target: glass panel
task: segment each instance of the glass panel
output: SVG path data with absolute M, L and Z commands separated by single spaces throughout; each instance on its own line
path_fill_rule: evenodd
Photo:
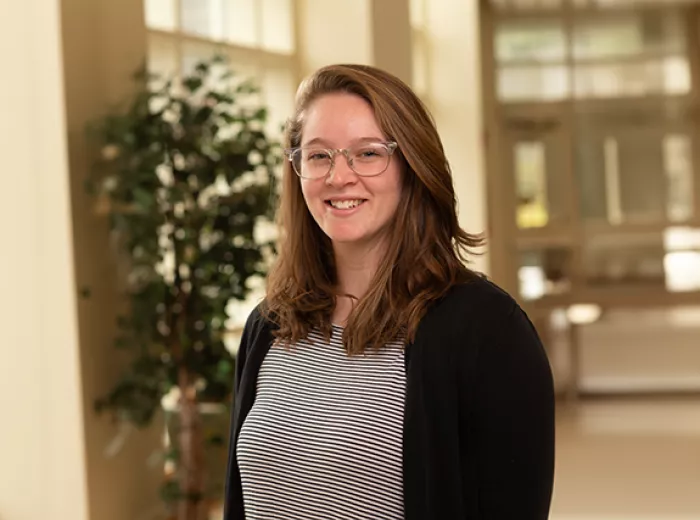
M 664 233 L 664 246 L 667 251 L 672 252 L 677 251 L 700 250 L 700 228 L 672 226 L 666 229 Z
M 224 14 L 225 26 L 224 31 L 226 40 L 233 43 L 244 46 L 254 46 L 258 44 L 257 25 L 255 6 L 256 0 L 225 0 L 224 7 Z
M 182 44 L 182 70 L 183 74 L 188 74 L 192 72 L 199 61 L 211 59 L 213 57 L 220 51 L 215 45 L 200 43 L 186 42 Z
M 647 60 L 642 62 L 628 63 L 613 63 L 577 65 L 574 71 L 574 88 L 576 97 L 583 98 L 594 98 L 636 96 L 643 96 L 649 94 L 683 94 L 689 92 L 691 85 L 689 65 L 686 58 L 678 56 L 673 56 L 668 58 Z
M 519 277 L 519 289 L 521 297 L 527 300 L 535 300 L 547 295 L 563 294 L 571 289 L 570 273 L 571 252 L 564 248 L 546 248 L 540 249 L 523 251 L 520 255 L 520 261 L 518 273 Z
M 170 31 L 176 30 L 175 0 L 147 0 L 144 2 L 146 26 L 151 29 Z
M 517 211 L 516 215 L 518 227 L 523 228 L 533 228 L 546 226 L 549 220 L 547 204 L 548 197 L 545 147 L 542 142 L 518 142 L 514 148 L 514 169 L 516 184 Z
M 664 267 L 666 275 L 666 286 L 669 291 L 674 292 L 700 291 L 700 251 L 681 251 L 666 254 L 664 258 Z
M 664 158 L 660 136 L 654 133 L 628 136 L 618 139 L 619 169 L 619 193 L 622 216 L 625 221 L 638 222 L 651 222 L 664 220 L 666 211 L 666 184 L 664 176 Z M 609 188 L 608 194 L 612 195 Z
M 223 17 L 224 9 L 223 0 L 180 0 L 182 8 L 181 11 L 181 20 L 182 30 L 189 33 L 201 35 L 208 38 L 217 39 L 223 38 Z
M 602 235 L 591 237 L 585 243 L 583 253 L 584 274 L 588 284 L 595 287 L 628 286 L 655 286 L 661 289 L 665 288 L 664 247 L 662 233 L 632 234 L 619 233 L 612 235 Z
M 682 222 L 694 217 L 694 181 L 692 137 L 684 133 L 663 134 L 664 127 L 677 126 L 688 111 L 679 105 L 667 103 L 647 104 L 643 106 L 617 104 L 613 109 L 595 109 L 583 104 L 576 116 L 575 167 L 582 218 L 587 221 L 594 220 L 617 224 L 627 221 L 661 221 L 667 219 L 673 222 Z
M 690 219 L 694 215 L 693 200 L 693 173 L 691 139 L 688 135 L 667 135 L 663 141 L 664 166 L 666 177 L 667 186 L 666 217 L 673 222 L 680 222 Z
M 566 55 L 566 41 L 562 22 L 557 20 L 543 20 L 539 21 L 517 22 L 505 22 L 496 28 L 495 41 L 495 47 L 496 59 L 499 63 L 523 61 L 563 61 Z
M 609 163 L 609 151 L 606 155 L 603 141 L 599 138 L 580 134 L 576 141 L 575 164 L 579 195 L 581 216 L 585 220 L 608 220 L 606 188 L 606 179 L 610 174 L 606 167 Z
M 566 178 L 566 165 L 562 160 L 560 144 L 556 134 L 546 135 L 541 140 L 525 140 L 515 143 L 513 147 L 513 168 L 516 202 L 516 220 L 518 227 L 522 229 L 543 227 L 554 222 L 562 222 L 569 216 L 565 190 Z
M 635 13 L 631 12 L 615 16 L 611 15 L 576 22 L 573 37 L 573 54 L 575 59 L 591 59 L 630 56 L 645 53 L 676 53 L 683 50 L 685 41 L 684 26 L 677 12 L 648 11 Z
M 700 228 L 684 227 L 668 227 L 664 235 L 664 243 L 667 253 L 664 258 L 664 266 L 666 274 L 666 285 L 668 290 L 673 292 L 694 291 L 700 290 Z
M 553 66 L 501 67 L 498 73 L 498 96 L 501 101 L 549 100 L 563 99 L 568 96 L 570 91 L 569 76 L 565 65 L 554 65 Z
M 586 276 L 589 283 L 595 286 L 651 286 L 675 292 L 700 290 L 700 229 L 692 228 L 668 228 L 664 233 L 629 234 L 619 233 L 609 235 L 592 237 L 585 248 L 584 261 Z
M 294 50 L 293 18 L 292 9 L 292 0 L 262 0 L 261 4 L 262 10 L 261 15 L 264 23 L 261 23 L 262 35 L 262 47 L 267 50 L 291 54 Z

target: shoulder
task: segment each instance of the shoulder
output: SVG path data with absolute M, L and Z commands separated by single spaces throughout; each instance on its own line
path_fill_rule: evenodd
M 519 306 L 513 297 L 496 284 L 488 279 L 485 275 L 477 274 L 469 280 L 453 286 L 449 291 L 428 310 L 424 319 L 427 326 L 443 326 L 449 323 L 453 327 L 457 325 L 474 325 L 497 322 L 501 320 L 505 320 L 514 313 L 520 310 Z
M 247 318 L 243 331 L 238 351 L 240 355 L 245 356 L 248 351 L 259 343 L 271 340 L 274 325 L 267 312 L 264 299 L 250 313 Z
M 524 348 L 534 351 L 538 357 L 542 347 L 538 334 L 528 316 L 512 296 L 485 276 L 479 275 L 466 282 L 456 285 L 449 290 L 445 296 L 431 306 L 421 322 L 415 338 L 425 344 L 438 345 L 447 352 L 460 351 L 476 356 L 485 350 L 496 353 L 502 348 Z
M 515 377 L 514 372 L 527 371 L 527 377 L 539 378 L 545 386 L 550 383 L 551 377 L 546 351 L 535 328 L 526 313 L 511 295 L 485 277 L 476 277 L 471 281 L 455 286 L 429 310 L 419 328 L 420 343 L 439 357 L 441 352 L 450 362 L 456 362 L 468 375 L 467 380 L 483 381 L 497 373 L 504 377 Z
M 269 319 L 267 318 L 265 310 L 265 301 L 263 300 L 252 310 L 248 316 L 246 321 L 244 331 L 252 331 L 257 330 L 264 327 L 269 327 L 271 324 Z

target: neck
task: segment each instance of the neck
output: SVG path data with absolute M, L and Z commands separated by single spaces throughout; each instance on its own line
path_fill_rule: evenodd
M 384 249 L 377 245 L 366 247 L 350 244 L 334 244 L 334 251 L 339 293 L 351 295 L 359 299 L 365 295 L 378 268 Z

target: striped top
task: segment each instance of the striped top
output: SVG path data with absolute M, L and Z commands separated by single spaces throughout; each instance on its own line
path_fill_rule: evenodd
M 381 351 L 351 357 L 344 352 L 341 340 L 343 329 L 334 325 L 330 343 L 317 331 L 290 349 L 274 344 L 266 356 L 259 372 L 255 402 L 241 428 L 237 446 L 237 459 L 240 470 L 246 520 L 317 520 L 321 519 L 390 520 L 404 518 L 402 452 L 405 389 L 406 383 L 403 347 L 400 343 L 386 345 Z

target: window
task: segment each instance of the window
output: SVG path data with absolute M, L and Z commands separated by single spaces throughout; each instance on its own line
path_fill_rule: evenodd
M 506 102 L 537 101 L 552 101 L 570 98 L 584 99 L 638 97 L 649 95 L 663 95 L 674 96 L 688 94 L 692 87 L 689 61 L 687 56 L 685 26 L 679 10 L 668 9 L 660 11 L 584 14 L 573 17 L 572 24 L 565 24 L 563 15 L 542 17 L 504 18 L 497 23 L 494 36 L 494 43 L 499 99 Z
M 228 57 L 235 73 L 241 77 L 253 79 L 262 89 L 263 102 L 269 107 L 268 130 L 278 136 L 280 128 L 293 109 L 294 93 L 299 80 L 294 31 L 294 0 L 145 0 L 145 14 L 148 31 L 148 57 L 149 71 L 169 75 L 185 72 L 201 59 L 209 58 L 216 54 L 222 54 Z

